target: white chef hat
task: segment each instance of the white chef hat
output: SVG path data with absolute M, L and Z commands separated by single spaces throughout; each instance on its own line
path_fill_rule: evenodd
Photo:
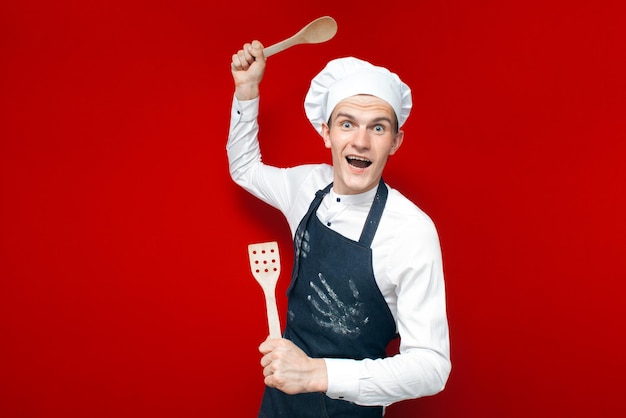
M 315 76 L 312 80 L 304 102 L 305 112 L 311 123 L 318 133 L 322 133 L 322 123 L 327 122 L 335 107 L 340 101 L 348 97 L 359 94 L 366 94 L 375 96 L 388 102 L 395 112 L 399 126 L 402 126 L 408 117 L 412 106 L 411 89 L 395 74 L 383 67 L 375 66 L 368 62 L 352 57 L 346 57 L 331 60 L 322 71 Z

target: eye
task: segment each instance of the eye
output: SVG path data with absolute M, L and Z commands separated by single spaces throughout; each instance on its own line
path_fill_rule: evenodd
M 348 129 L 353 126 L 352 125 L 351 122 L 347 121 L 345 121 L 341 122 L 342 129 L 343 128 Z
M 380 124 L 374 126 L 374 131 L 378 133 L 384 133 L 385 131 L 386 130 L 384 125 Z

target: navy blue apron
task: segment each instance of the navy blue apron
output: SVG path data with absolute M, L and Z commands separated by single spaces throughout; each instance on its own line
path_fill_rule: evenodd
M 295 257 L 291 283 L 288 292 L 288 312 L 284 338 L 291 340 L 309 356 L 315 358 L 332 358 L 371 359 L 385 357 L 388 344 L 396 335 L 395 321 L 376 283 L 373 271 L 371 245 L 387 199 L 387 189 L 381 178 L 376 195 L 358 242 L 349 239 L 323 225 L 315 214 L 325 194 L 329 193 L 332 183 L 319 191 L 299 225 L 294 238 Z M 276 389 L 265 387 L 259 418 L 371 418 L 384 416 L 382 406 L 361 406 L 347 401 L 331 399 L 323 393 L 309 393 L 288 395 Z

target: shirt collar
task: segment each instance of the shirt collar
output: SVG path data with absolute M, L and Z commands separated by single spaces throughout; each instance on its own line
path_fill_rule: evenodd
M 368 204 L 373 201 L 377 191 L 377 187 L 375 187 L 370 190 L 363 193 L 351 195 L 341 195 L 334 192 L 334 188 L 333 190 L 332 187 L 328 195 L 331 202 L 335 203 L 336 202 L 342 204 L 351 205 Z

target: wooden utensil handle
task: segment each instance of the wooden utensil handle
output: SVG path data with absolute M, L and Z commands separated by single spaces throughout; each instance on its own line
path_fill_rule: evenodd
M 272 45 L 266 48 L 264 48 L 263 53 L 266 58 L 283 51 L 287 49 L 296 44 L 296 42 L 293 37 Z
M 264 289 L 266 304 L 267 315 L 269 330 L 269 336 L 272 338 L 280 338 L 281 336 L 280 320 L 279 319 L 278 312 L 275 295 L 272 291 Z

